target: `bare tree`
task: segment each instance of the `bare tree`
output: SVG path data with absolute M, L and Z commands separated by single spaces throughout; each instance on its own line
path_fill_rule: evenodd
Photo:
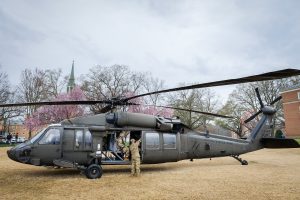
M 164 88 L 164 81 L 157 79 L 159 78 L 154 78 L 150 73 L 145 76 L 144 77 L 142 84 L 145 91 L 146 92 L 153 92 L 161 90 Z M 164 103 L 163 99 L 167 96 L 163 94 L 155 94 L 153 95 L 152 95 L 144 97 L 144 100 L 145 104 L 150 104 L 155 106 Z
M 169 98 L 171 106 L 178 107 L 193 110 L 197 110 L 207 112 L 216 112 L 217 110 L 217 106 L 218 102 L 216 98 L 214 93 L 211 90 L 207 89 L 196 89 L 192 90 L 189 90 L 177 92 L 176 94 L 172 95 L 171 94 Z M 197 114 L 196 113 L 183 111 L 175 110 L 174 114 L 180 117 L 181 121 L 184 123 L 188 126 L 195 129 L 201 127 L 205 129 L 210 122 L 213 118 L 209 116 L 205 115 Z
M 62 77 L 62 71 L 63 70 L 59 69 L 50 70 L 49 69 L 45 71 L 45 86 L 43 87 L 47 88 L 47 96 L 52 98 L 56 98 L 62 91 L 67 82 L 67 78 L 66 77 Z
M 125 97 L 131 94 L 137 94 L 142 87 L 142 83 L 145 75 L 142 73 L 132 72 L 127 66 L 116 65 L 109 67 L 97 66 L 91 69 L 89 74 L 84 79 L 81 87 L 85 94 L 88 100 L 98 100 L 109 99 L 119 97 Z M 106 105 L 101 105 L 97 105 L 91 106 L 91 111 L 94 113 L 98 113 Z
M 235 116 L 235 120 L 224 120 L 218 119 L 217 122 L 221 127 L 228 129 L 232 131 L 241 137 L 252 130 L 255 125 L 260 118 L 258 116 L 250 122 L 244 123 L 247 118 L 259 111 L 261 107 L 255 92 L 255 88 L 259 88 L 259 89 L 263 103 L 267 105 L 280 95 L 280 91 L 293 85 L 300 83 L 299 75 L 298 77 L 294 77 L 280 80 L 276 80 L 256 82 L 246 84 L 238 85 L 231 95 L 224 107 L 221 109 L 223 114 L 228 115 Z M 281 123 L 284 120 L 283 115 L 282 102 L 279 101 L 274 105 L 277 111 L 273 121 L 274 125 Z
M 0 72 L 0 104 L 11 103 L 15 102 L 14 101 L 14 92 L 11 91 L 11 88 L 8 79 L 7 74 L 3 72 Z M 2 123 L 3 129 L 4 131 L 8 131 L 8 128 L 9 120 L 12 118 L 20 115 L 20 109 L 12 107 L 10 108 L 1 108 L 0 111 L 0 120 Z
M 37 68 L 33 70 L 29 69 L 22 71 L 20 84 L 18 86 L 18 92 L 19 96 L 18 97 L 19 101 L 24 102 L 33 102 L 48 101 L 55 98 L 58 94 L 60 90 L 61 70 L 43 70 Z M 26 117 L 29 117 L 37 110 L 38 106 L 29 106 L 25 109 Z M 29 130 L 29 137 L 31 137 L 31 130 Z
M 8 79 L 7 77 L 7 74 L 3 72 L 0 72 L 0 101 L 1 103 L 5 103 L 8 100 L 10 92 L 9 87 L 10 89 Z
M 220 119 L 220 118 L 215 120 L 216 124 L 223 128 L 224 128 L 236 134 L 240 138 L 244 136 L 245 134 L 243 126 L 245 123 L 242 121 L 246 119 L 248 115 L 247 115 L 244 117 L 242 116 L 244 112 L 239 103 L 234 100 L 231 98 L 229 98 L 229 99 L 220 111 L 220 114 L 227 115 L 234 117 L 233 119 Z
M 22 72 L 20 84 L 18 86 L 19 95 L 19 99 L 23 102 L 38 102 L 43 101 L 50 100 L 56 97 L 59 93 L 63 82 L 61 76 L 61 70 L 42 70 L 37 68 L 33 70 L 29 69 L 26 69 Z M 37 108 L 37 106 L 31 106 L 26 109 L 26 115 L 31 115 Z

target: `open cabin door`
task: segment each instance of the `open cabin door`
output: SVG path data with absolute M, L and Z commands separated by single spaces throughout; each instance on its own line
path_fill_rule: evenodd
M 63 146 L 62 159 L 67 161 L 74 162 L 75 162 L 79 164 L 85 164 L 88 162 L 89 156 L 93 149 L 92 148 L 92 136 L 89 130 L 85 128 L 66 128 L 64 129 L 63 142 Z
M 171 162 L 178 161 L 179 150 L 180 142 L 180 138 L 178 134 L 172 133 L 162 133 L 153 131 L 149 132 L 145 131 L 142 135 L 143 139 L 142 148 L 142 159 L 143 163 L 156 163 Z

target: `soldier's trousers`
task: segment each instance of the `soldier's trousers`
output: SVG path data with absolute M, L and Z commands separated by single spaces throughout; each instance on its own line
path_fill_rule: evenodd
M 123 149 L 123 153 L 124 153 L 126 158 L 130 157 L 129 156 L 129 148 L 125 146 Z
M 132 159 L 131 168 L 131 175 L 138 175 L 136 176 L 140 175 L 140 158 L 138 157 L 139 158 Z

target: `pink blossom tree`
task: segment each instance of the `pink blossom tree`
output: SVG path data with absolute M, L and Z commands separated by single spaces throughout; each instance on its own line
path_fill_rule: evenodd
M 37 109 L 38 110 L 31 115 L 33 116 L 28 117 L 25 121 L 25 123 L 26 127 L 30 130 L 35 130 L 40 128 L 48 124 L 55 123 L 57 123 L 65 119 L 76 117 L 84 115 L 84 110 L 83 106 L 79 105 L 53 105 L 49 106 L 43 106 Z M 53 101 L 61 101 L 74 100 L 72 101 L 80 100 L 84 100 L 85 96 L 83 92 L 79 87 L 75 87 L 70 93 L 64 93 L 60 94 L 57 98 L 53 99 Z

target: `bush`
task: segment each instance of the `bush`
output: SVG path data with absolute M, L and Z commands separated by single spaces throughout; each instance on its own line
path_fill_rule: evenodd
M 279 129 L 277 130 L 276 130 L 275 134 L 275 138 L 284 138 L 284 136 L 283 132 Z

